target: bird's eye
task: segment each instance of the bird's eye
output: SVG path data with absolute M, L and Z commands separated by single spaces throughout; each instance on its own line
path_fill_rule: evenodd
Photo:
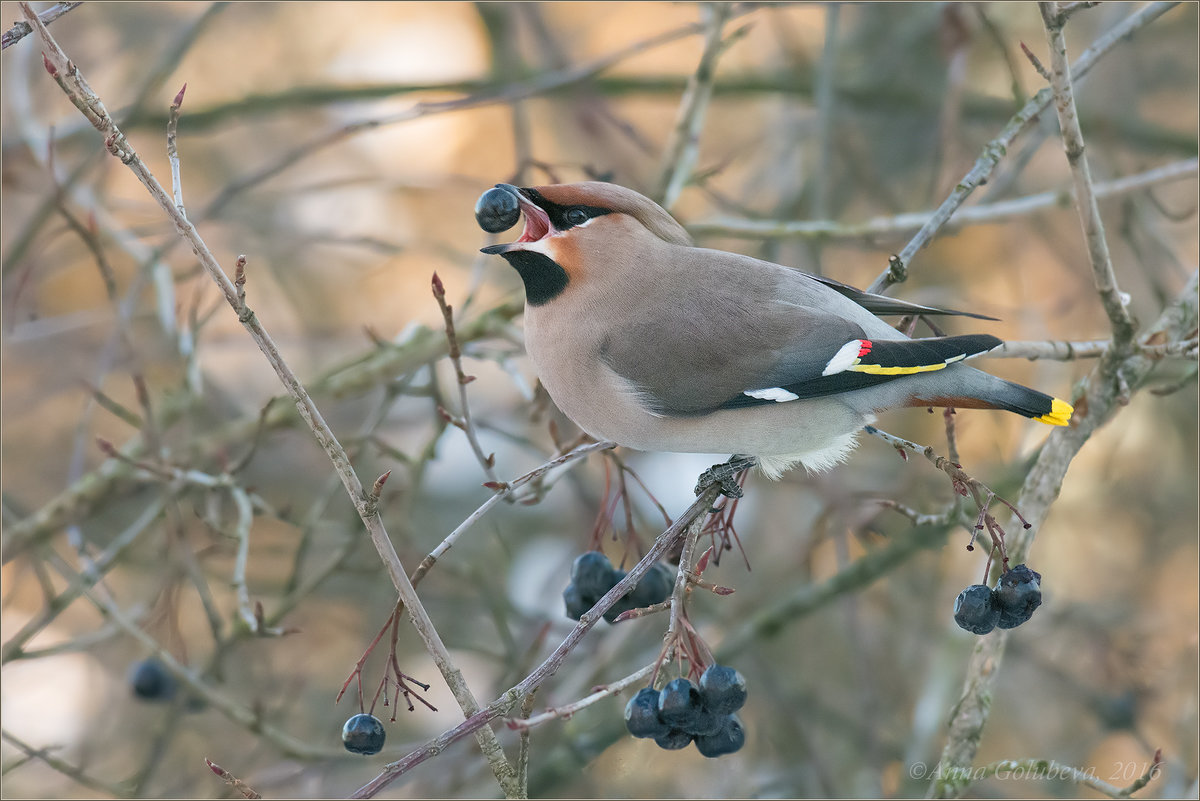
M 579 225 L 585 222 L 589 219 L 588 213 L 583 209 L 577 207 L 573 207 L 566 210 L 564 217 L 567 222 L 572 225 Z

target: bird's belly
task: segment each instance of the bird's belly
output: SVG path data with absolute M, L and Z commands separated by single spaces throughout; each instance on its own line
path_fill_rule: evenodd
M 609 440 L 636 450 L 705 453 L 735 453 L 759 456 L 765 471 L 773 477 L 799 461 L 811 470 L 824 470 L 842 461 L 854 446 L 854 434 L 870 419 L 835 398 L 820 398 L 762 405 L 689 416 L 662 416 L 650 412 L 639 396 L 638 388 L 611 370 L 596 354 L 587 357 L 560 346 L 562 342 L 527 323 L 526 346 L 541 382 L 560 410 L 586 433 L 598 439 Z M 578 329 L 563 335 L 579 337 Z

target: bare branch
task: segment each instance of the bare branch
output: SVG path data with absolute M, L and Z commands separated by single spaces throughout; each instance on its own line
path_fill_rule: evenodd
M 453 309 L 446 301 L 444 284 L 435 271 L 432 278 L 433 294 L 443 315 L 448 346 L 448 354 L 455 370 L 462 413 L 462 428 L 475 455 L 490 482 L 499 482 L 498 476 L 495 471 L 495 454 L 485 455 L 479 443 L 476 429 L 472 422 L 466 388 L 469 383 L 475 380 L 474 376 L 467 376 L 462 368 L 461 353 L 454 326 Z
M 653 673 L 656 665 L 652 663 L 623 678 L 605 685 L 578 701 L 559 707 L 550 708 L 541 714 L 525 718 L 511 718 L 506 722 L 510 729 L 527 730 L 555 719 L 567 720 L 576 713 L 604 699 L 617 694 L 628 687 L 641 682 Z
M 251 787 L 226 770 L 209 759 L 205 758 L 205 763 L 213 772 L 241 794 L 243 798 L 250 799 L 260 799 L 262 796 Z
M 723 49 L 722 30 L 732 11 L 732 3 L 704 3 L 700 7 L 705 20 L 706 31 L 705 46 L 695 72 L 690 77 L 678 110 L 675 125 L 665 152 L 653 195 L 665 209 L 672 206 L 690 176 L 698 157 L 699 138 L 708 104 L 712 94 L 717 59 Z
M 902 235 L 919 229 L 933 219 L 935 211 L 905 213 L 888 217 L 877 217 L 858 223 L 844 223 L 826 220 L 795 221 L 738 219 L 721 217 L 693 222 L 686 226 L 692 233 L 747 238 L 795 238 L 822 241 L 860 240 Z M 1071 202 L 1071 192 L 1065 189 L 1057 192 L 1044 192 L 1015 199 L 961 208 L 941 229 L 947 231 L 958 230 L 974 224 L 988 224 L 1031 215 L 1046 209 L 1065 207 Z M 1132 175 L 1096 184 L 1094 194 L 1099 200 L 1115 197 L 1194 176 L 1198 173 L 1198 159 L 1190 158 Z
M 414 583 L 420 580 L 432 567 L 454 544 L 457 540 L 501 500 L 512 497 L 514 491 L 543 475 L 554 468 L 577 460 L 591 453 L 616 447 L 614 442 L 597 442 L 578 447 L 547 462 L 519 477 L 509 482 L 497 482 L 486 486 L 495 490 L 495 494 L 469 515 L 432 551 L 428 554 L 418 567 L 413 576 Z
M 103 104 L 26 3 L 20 3 L 21 9 L 48 49 L 47 69 L 75 104 L 105 137 L 106 148 L 130 168 L 171 220 L 182 237 L 188 241 L 201 264 L 213 279 L 292 397 L 299 411 L 333 464 L 373 541 L 420 637 L 465 714 L 469 716 L 478 710 L 478 704 L 410 583 L 405 569 L 394 549 L 375 504 L 371 503 L 344 450 L 298 378 L 283 358 L 274 342 L 244 301 L 244 286 L 240 291 L 229 279 L 188 218 L 178 209 L 108 114 Z M 508 788 L 515 775 L 489 727 L 477 733 L 480 745 L 502 787 Z
M 559 669 L 569 654 L 610 607 L 635 587 L 638 582 L 669 550 L 678 546 L 687 529 L 693 525 L 700 525 L 720 493 L 720 485 L 714 484 L 706 489 L 671 526 L 659 536 L 640 562 L 584 615 L 572 631 L 547 659 L 520 682 L 476 714 L 390 765 L 374 779 L 352 794 L 353 798 L 371 798 L 408 771 L 441 752 L 448 746 L 500 717 L 509 715 L 521 704 L 524 697 L 538 688 Z
M 167 129 L 167 153 L 170 165 L 174 202 L 181 215 L 186 215 L 186 211 L 183 201 L 180 161 L 177 146 L 177 130 L 182 102 L 187 88 L 186 82 L 178 93 L 170 106 Z
M 1124 354 L 1109 348 L 1088 377 L 1070 426 L 1055 428 L 1049 435 L 1025 481 L 1017 502 L 1032 525 L 1029 529 L 1016 531 L 1009 542 L 1009 551 L 1013 562 L 1024 563 L 1037 531 L 1057 496 L 1067 469 L 1078 451 L 1097 429 L 1110 420 L 1120 408 L 1121 384 L 1136 389 L 1145 379 L 1156 362 L 1134 350 Z M 993 684 L 1007 642 L 1008 630 L 999 630 L 978 639 L 968 665 L 962 696 L 956 705 L 936 775 L 929 791 L 931 797 L 955 797 L 964 789 L 962 772 L 972 765 L 990 710 Z M 1155 323 L 1140 339 L 1145 345 L 1161 335 L 1172 342 L 1194 334 L 1197 326 L 1199 299 L 1197 293 L 1200 271 L 1196 271 Z
M 122 797 L 130 795 L 128 790 L 116 785 L 107 783 L 90 775 L 79 767 L 50 753 L 50 748 L 34 748 L 6 730 L 0 730 L 0 736 L 31 758 L 38 759 L 57 772 L 69 777 L 83 786 L 95 791 L 114 797 Z
M 998 136 L 987 144 L 978 160 L 937 210 L 899 254 L 899 262 L 906 267 L 917 252 L 927 245 L 978 186 L 987 180 L 1016 138 L 1027 129 L 1049 105 L 1053 96 L 1049 89 L 1043 89 L 1036 94 L 1008 123 Z M 1119 42 L 1147 25 L 1178 4 L 1171 2 L 1159 2 L 1142 7 L 1097 39 L 1081 56 L 1072 70 L 1078 78 L 1082 78 L 1100 58 Z M 869 291 L 879 293 L 896 282 L 897 272 L 889 267 L 883 271 L 869 287 Z
M 29 23 L 18 21 L 11 28 L 4 32 L 0 42 L 0 50 L 5 49 L 19 41 L 33 31 Z M 70 11 L 82 5 L 82 2 L 60 2 L 42 12 L 38 16 L 44 25 L 48 25 Z
M 1092 267 L 1095 284 L 1112 327 L 1115 347 L 1124 348 L 1132 342 L 1135 327 L 1126 304 L 1127 300 L 1118 286 L 1097 202 L 1074 97 L 1072 69 L 1067 57 L 1063 27 L 1067 14 L 1060 12 L 1056 2 L 1040 2 L 1039 6 L 1044 22 L 1050 53 L 1051 85 L 1068 162 L 1074 179 L 1076 203 Z
M 1108 797 L 1116 799 L 1125 798 L 1142 789 L 1152 780 L 1162 774 L 1163 760 L 1160 748 L 1149 763 L 1145 772 L 1126 787 L 1119 788 L 1099 778 L 1094 769 L 1083 770 L 1051 760 L 1039 759 L 1013 760 L 1003 760 L 978 768 L 971 768 L 965 782 L 970 783 L 995 776 L 1002 778 L 1023 778 L 1036 779 L 1053 778 L 1064 779 L 1090 788 Z

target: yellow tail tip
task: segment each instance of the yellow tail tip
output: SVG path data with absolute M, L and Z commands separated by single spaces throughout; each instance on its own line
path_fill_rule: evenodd
M 1050 425 L 1064 426 L 1068 424 L 1074 410 L 1071 404 L 1057 398 L 1052 398 L 1052 408 L 1049 413 L 1036 418 L 1036 420 Z

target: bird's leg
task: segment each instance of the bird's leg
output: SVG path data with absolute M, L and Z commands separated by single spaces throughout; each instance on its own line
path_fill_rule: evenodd
M 700 495 L 709 487 L 715 484 L 720 486 L 722 494 L 727 497 L 736 499 L 743 497 L 743 491 L 736 481 L 736 477 L 740 472 L 756 465 L 758 460 L 754 457 L 735 454 L 726 462 L 715 465 L 700 474 L 695 490 L 695 495 Z

